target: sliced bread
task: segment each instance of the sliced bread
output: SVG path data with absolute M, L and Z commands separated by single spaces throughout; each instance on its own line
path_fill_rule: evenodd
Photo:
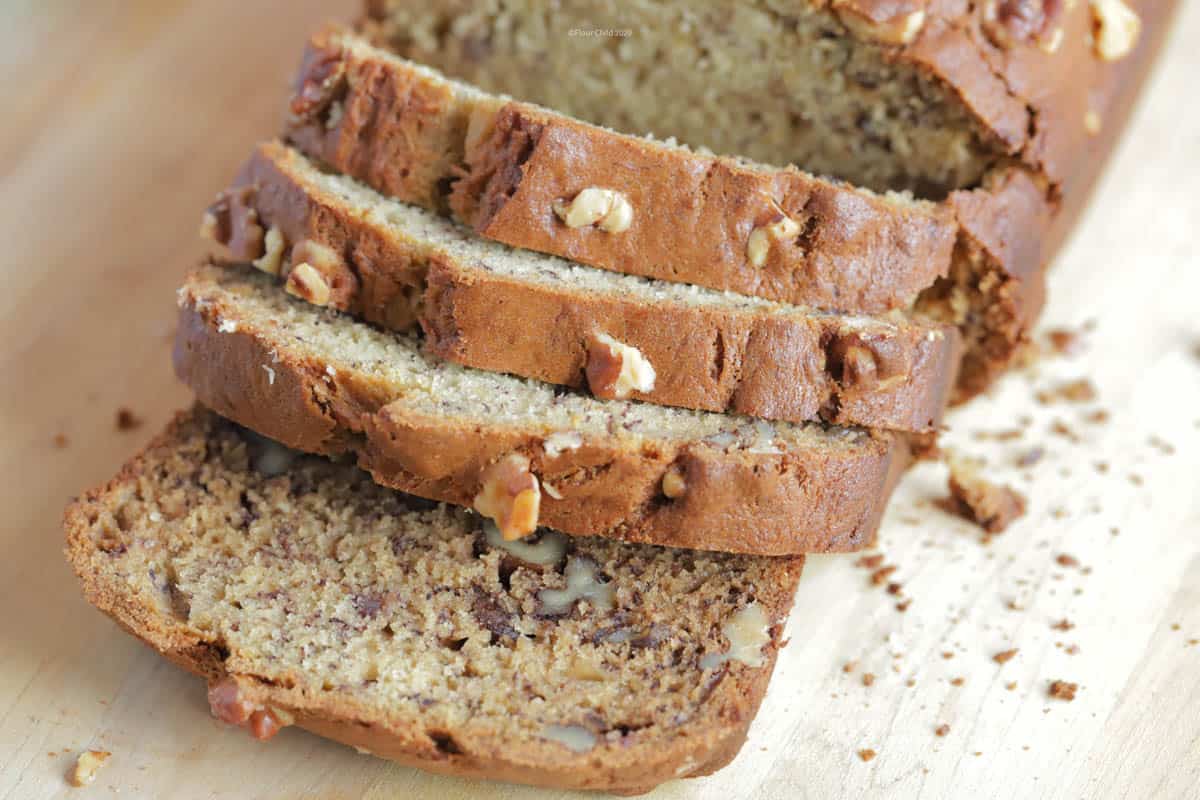
M 831 423 L 920 432 L 936 430 L 952 390 L 962 349 L 957 327 L 897 312 L 878 318 L 839 315 L 675 283 L 649 280 L 592 268 L 485 240 L 435 213 L 382 196 L 351 178 L 324 172 L 296 150 L 273 141 L 259 146 L 232 186 L 220 196 L 207 215 L 205 229 L 237 259 L 254 261 L 282 279 L 290 292 L 316 303 L 348 312 L 400 333 L 421 324 L 430 353 L 462 364 L 589 390 L 601 397 L 627 397 L 669 405 L 797 422 L 821 419 Z M 653 377 L 641 385 L 608 381 L 614 359 L 644 360 Z
M 427 355 L 416 337 L 383 332 L 349 317 L 287 296 L 265 273 L 207 264 L 192 272 L 180 291 L 181 314 L 175 354 L 176 372 L 209 408 L 291 447 L 315 453 L 353 452 L 380 483 L 421 496 L 484 510 L 510 537 L 529 532 L 539 523 L 574 535 L 602 535 L 631 541 L 767 555 L 853 550 L 871 543 L 893 482 L 908 460 L 904 436 L 813 424 L 780 423 L 617 400 L 603 401 L 542 383 L 462 367 Z
M 381 488 L 353 466 L 295 454 L 244 432 L 208 411 L 184 413 L 106 486 L 87 492 L 64 513 L 68 555 L 88 601 L 173 662 L 207 679 L 213 713 L 265 739 L 289 723 L 379 756 L 435 772 L 567 788 L 638 794 L 668 779 L 708 774 L 730 761 L 738 751 L 765 692 L 803 561 L 802 557 L 774 559 L 668 549 L 541 532 L 536 543 L 505 543 L 472 514 Z
M 909 305 L 917 293 L 948 272 L 956 229 L 947 209 L 900 194 L 876 194 L 800 171 L 704 154 L 674 144 L 598 128 L 543 108 L 486 93 L 373 46 L 363 38 L 330 27 L 312 38 L 296 82 L 287 134 L 307 154 L 400 200 L 451 212 L 482 235 L 513 246 L 546 252 L 619 272 L 686 283 L 843 312 L 874 313 Z

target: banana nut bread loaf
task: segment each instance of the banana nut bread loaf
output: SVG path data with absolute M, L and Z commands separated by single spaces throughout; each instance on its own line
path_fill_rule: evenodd
M 242 431 L 208 411 L 196 410 L 181 416 L 107 485 L 88 492 L 65 511 L 67 554 L 89 602 L 178 665 L 207 679 L 213 713 L 265 739 L 289 723 L 380 756 L 435 772 L 567 788 L 639 793 L 672 778 L 709 774 L 731 760 L 741 747 L 771 674 L 804 558 L 768 558 L 679 550 L 541 532 L 535 542 L 506 543 L 473 514 L 381 488 L 351 465 L 297 454 Z
M 205 265 L 190 274 L 180 292 L 181 315 L 175 353 L 176 372 L 206 406 L 256 431 L 302 451 L 326 454 L 352 452 L 382 484 L 432 499 L 475 508 L 495 520 L 508 537 L 532 532 L 538 523 L 575 535 L 601 535 L 637 542 L 768 555 L 859 549 L 871 542 L 893 483 L 909 459 L 905 436 L 815 424 L 781 423 L 618 400 L 603 401 L 550 385 L 451 364 L 426 354 L 415 337 L 384 332 L 346 316 L 290 297 L 269 276 L 251 268 Z
M 487 241 L 435 213 L 386 198 L 350 178 L 324 172 L 294 149 L 274 141 L 259 146 L 232 186 L 219 197 L 206 216 L 206 230 L 240 260 L 251 260 L 282 280 L 290 293 L 402 333 L 420 323 L 430 353 L 462 364 L 585 389 L 601 397 L 625 397 L 676 406 L 798 422 L 820 419 L 831 423 L 920 432 L 936 430 L 954 384 L 962 344 L 956 327 L 896 311 L 879 318 L 839 315 L 685 285 L 622 275 Z M 646 382 L 616 380 L 627 360 L 646 369 Z
M 338 28 L 327 28 L 312 37 L 296 82 L 287 135 L 306 154 L 391 196 L 438 210 L 448 210 L 485 237 L 620 272 L 687 283 L 837 311 L 871 313 L 909 305 L 918 292 L 947 272 L 955 233 L 953 220 L 943 207 L 897 194 L 880 195 L 802 172 L 697 152 L 679 145 L 603 129 L 539 107 L 488 94 L 396 56 Z
M 1110 122 L 1113 78 L 1153 43 L 1173 3 L 1160 0 L 986 0 L 974 3 L 921 0 L 716 0 L 700 3 L 635 0 L 565 0 L 551 4 L 521 0 L 442 0 L 416 5 L 398 0 L 366 0 L 366 32 L 405 56 L 475 84 L 622 131 L 676 136 L 692 145 L 772 163 L 793 163 L 873 189 L 910 189 L 923 197 L 943 197 L 952 190 L 977 186 L 996 163 L 1010 159 L 1022 162 L 1069 194 L 1074 173 L 1085 164 L 1097 128 Z

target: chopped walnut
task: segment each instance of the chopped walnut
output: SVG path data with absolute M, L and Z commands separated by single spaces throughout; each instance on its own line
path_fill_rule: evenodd
M 647 393 L 653 391 L 656 380 L 656 373 L 652 365 L 638 349 L 620 342 L 605 333 L 595 333 L 588 343 L 586 372 L 589 388 L 595 396 L 606 399 L 624 399 L 634 392 Z
M 294 720 L 291 714 L 281 709 L 268 707 L 250 702 L 242 695 L 240 687 L 235 678 L 229 676 L 209 687 L 208 698 L 212 714 L 218 719 L 228 724 L 245 727 L 254 738 L 263 741 L 270 739 L 284 727 L 293 724 Z
M 330 54 L 326 53 L 305 66 L 303 77 L 290 102 L 290 110 L 297 118 L 310 119 L 319 117 L 344 91 L 347 85 L 346 66 L 341 54 Z
M 772 222 L 754 229 L 748 237 L 746 251 L 748 261 L 755 267 L 762 267 L 765 263 L 773 242 L 783 241 L 799 234 L 801 229 L 799 224 L 794 220 L 784 215 L 780 215 L 777 219 Z
M 665 496 L 670 499 L 677 499 L 684 496 L 687 490 L 687 486 L 684 477 L 677 467 L 673 466 L 667 470 L 662 479 L 662 491 Z
M 530 462 L 527 457 L 517 453 L 512 453 L 502 458 L 484 470 L 481 475 L 481 487 L 473 502 L 473 507 L 481 514 L 494 520 L 504 539 L 510 541 L 529 535 L 536 530 L 540 509 L 541 493 L 537 477 L 530 472 Z
M 257 191 L 252 187 L 244 186 L 239 188 L 222 192 L 205 213 L 201 227 L 201 235 L 227 247 L 232 257 L 244 261 L 250 261 L 260 258 L 265 252 L 265 233 L 260 223 L 257 211 L 252 204 Z
M 116 427 L 118 431 L 125 432 L 131 431 L 140 428 L 143 423 L 142 419 L 134 414 L 134 412 L 125 407 L 120 407 L 116 413 Z
M 293 267 L 288 276 L 284 287 L 287 293 L 318 306 L 327 306 L 331 297 L 330 286 L 323 275 L 317 269 L 306 263 L 301 263 Z
M 1122 0 L 1091 0 L 1091 7 L 1095 25 L 1095 51 L 1102 60 L 1109 61 L 1119 60 L 1131 52 L 1140 34 L 1141 22 L 1137 14 Z
M 914 3 L 902 2 L 870 5 L 871 10 L 879 9 L 879 13 L 871 13 L 845 0 L 835 0 L 833 6 L 837 13 L 840 21 L 855 34 L 865 39 L 892 45 L 904 45 L 914 41 L 924 25 L 926 18 L 925 10 L 919 8 L 913 9 Z
M 256 268 L 270 275 L 279 275 L 282 269 L 283 257 L 288 243 L 279 228 L 271 225 L 265 236 L 263 254 L 252 262 Z
M 582 190 L 572 201 L 558 200 L 553 203 L 554 213 L 571 229 L 594 226 L 611 233 L 623 232 L 631 226 L 633 217 L 633 209 L 628 199 L 621 193 L 611 189 L 596 187 L 589 187 Z

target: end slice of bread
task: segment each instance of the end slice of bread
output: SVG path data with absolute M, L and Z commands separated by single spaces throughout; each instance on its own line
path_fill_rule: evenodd
M 380 331 L 350 317 L 289 297 L 266 275 L 253 269 L 205 264 L 190 274 L 180 292 L 181 316 L 175 354 L 176 372 L 212 409 L 289 446 L 313 453 L 353 452 L 380 483 L 432 499 L 469 507 L 492 490 L 498 464 L 512 462 L 539 493 L 541 523 L 574 535 L 601 535 L 639 542 L 770 555 L 859 549 L 871 543 L 893 484 L 908 460 L 907 441 L 904 436 L 814 424 L 781 423 L 618 400 L 603 401 L 542 383 L 462 367 L 428 355 L 417 338 Z
M 536 543 L 507 544 L 488 533 L 479 516 L 382 488 L 351 465 L 293 453 L 200 409 L 182 415 L 108 484 L 88 492 L 65 510 L 66 553 L 90 603 L 175 663 L 208 679 L 214 712 L 228 721 L 243 721 L 261 738 L 290 723 L 382 757 L 436 772 L 567 788 L 639 793 L 672 778 L 707 774 L 731 760 L 742 744 L 771 674 L 803 560 L 700 553 L 541 532 Z
M 595 380 L 596 365 L 608 354 L 600 339 L 608 336 L 631 348 L 655 370 L 654 384 L 624 396 L 662 404 L 797 422 L 821 419 L 830 423 L 926 433 L 936 430 L 953 387 L 962 350 L 957 327 L 897 311 L 878 317 L 841 315 L 693 286 L 624 275 L 489 241 L 431 211 L 385 197 L 350 177 L 325 172 L 298 151 L 276 141 L 260 145 L 232 185 L 209 210 L 209 232 L 237 258 L 264 261 L 271 240 L 274 256 L 270 265 L 290 287 L 299 268 L 327 287 L 315 296 L 319 302 L 396 331 L 422 327 L 432 354 L 463 364 L 603 393 L 604 384 Z

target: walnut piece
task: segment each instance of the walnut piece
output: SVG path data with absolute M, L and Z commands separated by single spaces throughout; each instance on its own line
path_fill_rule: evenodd
M 579 600 L 586 600 L 598 611 L 604 612 L 612 610 L 614 603 L 614 590 L 612 584 L 599 581 L 599 567 L 591 558 L 574 556 L 568 560 L 565 570 L 566 586 L 562 589 L 542 589 L 537 596 L 540 606 L 537 613 L 544 616 L 559 616 L 569 614 Z
M 568 227 L 573 229 L 595 225 L 606 232 L 617 233 L 627 230 L 631 225 L 633 217 L 633 209 L 628 199 L 622 194 L 614 190 L 597 187 L 589 187 L 582 190 L 572 201 L 556 200 L 553 205 L 554 212 Z
M 324 306 L 329 303 L 331 295 L 330 287 L 323 274 L 311 265 L 306 263 L 300 263 L 293 267 L 287 278 L 284 289 L 290 294 L 318 306 Z
M 684 478 L 678 467 L 672 466 L 667 470 L 662 479 L 661 486 L 663 494 L 670 499 L 677 499 L 684 496 L 687 490 L 687 486 Z
M 229 676 L 209 687 L 208 700 L 213 716 L 225 723 L 237 726 L 245 726 L 253 737 L 261 741 L 265 741 L 273 737 L 284 727 L 293 724 L 294 719 L 290 713 L 283 710 L 252 703 L 241 694 L 239 685 L 234 677 Z
M 555 566 L 561 562 L 567 552 L 567 539 L 563 534 L 549 530 L 543 530 L 535 543 L 521 540 L 506 541 L 494 521 L 486 520 L 483 526 L 486 542 L 490 547 L 502 550 L 522 561 L 537 566 Z
M 596 396 L 605 399 L 626 398 L 634 391 L 645 393 L 651 392 L 655 385 L 656 373 L 652 365 L 638 349 L 620 342 L 607 334 L 597 333 L 592 335 L 588 345 L 588 358 L 585 372 L 591 392 Z
M 1095 51 L 1102 60 L 1109 61 L 1119 60 L 1131 52 L 1140 34 L 1141 22 L 1137 14 L 1122 0 L 1091 0 L 1091 8 L 1095 24 Z
M 317 118 L 338 99 L 348 85 L 345 62 L 340 54 L 325 53 L 311 63 L 305 64 L 305 70 L 299 85 L 290 101 L 290 110 L 297 118 L 306 119 Z
M 81 753 L 78 757 L 68 777 L 70 784 L 75 787 L 82 787 L 93 783 L 100 769 L 111 756 L 111 752 L 98 750 L 89 750 Z
M 771 641 L 770 623 L 761 605 L 756 602 L 752 602 L 736 612 L 722 627 L 722 632 L 730 643 L 729 649 L 722 653 L 711 653 L 704 656 L 700 662 L 701 669 L 712 669 L 728 661 L 738 661 L 750 667 L 761 667 L 764 663 L 762 648 Z
M 504 540 L 512 542 L 536 531 L 540 509 L 541 494 L 537 477 L 530 472 L 530 460 L 519 453 L 512 453 L 489 466 L 481 474 L 481 489 L 472 501 L 474 509 L 495 522 Z
M 982 7 L 982 29 L 992 43 L 1004 49 L 1010 49 L 1016 45 L 1036 42 L 1040 48 L 1049 53 L 1055 52 L 1061 43 L 1063 32 L 1061 27 L 1050 29 L 1051 23 L 1056 20 L 1062 7 L 1062 0 L 987 0 Z
M 801 230 L 799 224 L 794 220 L 786 216 L 782 216 L 771 223 L 754 229 L 748 237 L 746 251 L 747 258 L 754 267 L 762 267 L 766 262 L 769 251 L 773 242 L 782 241 L 797 235 Z
M 283 258 L 287 243 L 280 229 L 272 225 L 265 236 L 263 255 L 253 261 L 253 265 L 258 269 L 270 275 L 279 275 L 282 268 Z
M 261 257 L 265 250 L 265 234 L 260 224 L 257 210 L 251 206 L 256 193 L 253 187 L 243 187 L 221 193 L 205 213 L 201 226 L 201 235 L 227 247 L 232 257 L 244 261 L 250 261 Z
M 916 9 L 911 11 L 895 13 L 895 5 L 905 6 L 905 3 L 880 4 L 880 8 L 892 12 L 890 16 L 871 16 L 862 9 L 854 5 L 855 0 L 835 0 L 833 7 L 840 21 L 855 34 L 864 39 L 894 45 L 902 45 L 911 43 L 922 29 L 927 16 L 923 9 Z

